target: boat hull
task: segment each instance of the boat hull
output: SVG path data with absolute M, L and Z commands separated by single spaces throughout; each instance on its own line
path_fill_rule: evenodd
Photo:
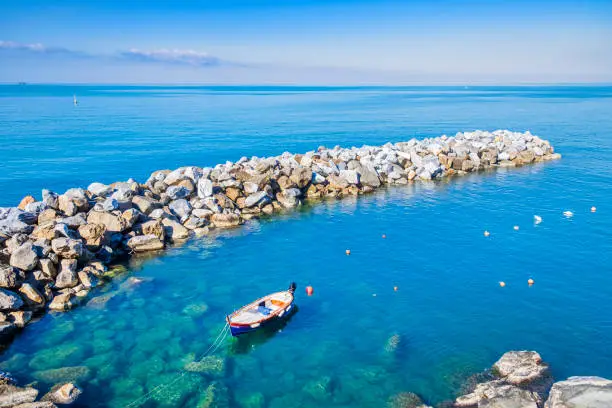
M 229 322 L 230 331 L 231 335 L 235 337 L 240 335 L 249 333 L 257 331 L 263 328 L 271 326 L 275 323 L 279 322 L 288 318 L 292 313 L 295 308 L 294 308 L 293 302 L 286 307 L 278 314 L 270 318 L 259 323 L 251 324 L 241 324 Z

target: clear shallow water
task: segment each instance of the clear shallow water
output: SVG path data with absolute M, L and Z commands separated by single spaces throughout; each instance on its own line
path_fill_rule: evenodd
M 562 161 L 518 169 L 480 174 L 439 183 L 393 188 L 355 200 L 327 201 L 274 219 L 251 222 L 243 228 L 189 243 L 157 259 L 134 262 L 130 270 L 98 293 L 89 304 L 66 314 L 49 314 L 28 328 L 0 358 L 1 365 L 25 381 L 55 382 L 65 373 L 43 371 L 69 366 L 88 367 L 72 370 L 85 390 L 80 406 L 123 407 L 161 383 L 172 381 L 180 367 L 205 351 L 224 323 L 223 315 L 265 293 L 285 288 L 292 279 L 298 283 L 298 311 L 281 332 L 225 342 L 218 355 L 226 358 L 223 372 L 187 375 L 170 390 L 161 391 L 148 406 L 197 406 L 211 381 L 228 388 L 228 404 L 233 407 L 382 406 L 393 393 L 412 390 L 433 403 L 452 397 L 466 377 L 491 365 L 505 350 L 537 349 L 550 364 L 557 379 L 573 375 L 612 376 L 612 325 L 610 211 L 612 187 L 612 88 L 438 88 L 356 89 L 24 87 L 0 87 L 0 136 L 9 142 L 0 144 L 2 205 L 15 205 L 23 195 L 48 187 L 59 190 L 96 181 L 109 182 L 133 176 L 143 181 L 152 170 L 191 164 L 209 165 L 246 156 L 306 151 L 323 145 L 375 144 L 474 129 L 528 130 L 550 140 L 563 156 Z M 394 333 L 401 337 L 396 352 L 385 352 L 385 344 Z M 305 297 L 304 285 L 313 285 L 316 295 Z M 577 214 L 570 221 L 560 214 L 568 208 Z M 130 276 L 148 278 L 139 285 L 130 284 Z M 76 109 L 71 105 L 74 91 L 82 102 Z M 544 223 L 533 226 L 533 214 L 542 215 Z M 481 235 L 485 228 L 493 233 L 487 240 Z M 537 282 L 532 288 L 525 283 L 530 276 Z

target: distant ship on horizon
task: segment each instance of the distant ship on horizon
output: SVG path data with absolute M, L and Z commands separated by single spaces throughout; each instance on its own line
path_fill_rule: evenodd
M 18 85 L 22 86 L 26 85 L 26 82 L 18 82 Z

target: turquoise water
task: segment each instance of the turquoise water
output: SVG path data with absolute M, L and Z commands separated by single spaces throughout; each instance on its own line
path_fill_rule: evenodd
M 283 289 L 293 280 L 298 283 L 297 312 L 281 330 L 224 342 L 207 372 L 187 374 L 142 405 L 149 407 L 193 407 L 207 398 L 213 383 L 217 397 L 232 407 L 381 407 L 395 393 L 412 390 L 433 404 L 453 397 L 466 377 L 489 366 L 509 349 L 536 349 L 551 365 L 558 379 L 573 375 L 612 376 L 612 321 L 611 212 L 612 174 L 612 88 L 565 87 L 551 88 L 196 88 L 4 86 L 0 88 L 0 158 L 0 205 L 15 205 L 21 197 L 45 187 L 59 190 L 96 181 L 109 182 L 132 176 L 142 181 L 155 169 L 214 164 L 244 156 L 306 151 L 320 146 L 374 144 L 476 129 L 529 130 L 551 141 L 564 159 L 541 165 L 473 175 L 444 182 L 392 188 L 368 196 L 320 203 L 270 220 L 250 221 L 244 228 L 192 241 L 160 258 L 133 260 L 131 267 L 82 307 L 66 314 L 49 314 L 27 328 L 0 358 L 0 365 L 25 382 L 37 380 L 43 386 L 75 376 L 85 392 L 79 402 L 82 407 L 124 407 L 158 385 L 176 380 L 176 372 L 206 350 L 224 324 L 224 315 L 265 293 Z M 399 335 L 399 345 L 391 351 L 386 345 L 392 335 Z M 314 297 L 304 295 L 304 286 L 313 285 Z M 544 217 L 541 225 L 533 225 L 533 214 Z M 81 99 L 78 108 L 72 105 L 73 92 Z M 570 220 L 561 215 L 566 209 L 576 213 Z

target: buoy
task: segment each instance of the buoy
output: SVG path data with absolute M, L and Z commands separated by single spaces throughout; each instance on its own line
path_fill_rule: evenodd
M 375 297 L 378 295 L 374 293 L 372 296 Z
M 516 225 L 512 228 L 516 231 L 520 230 L 519 229 L 519 226 L 517 225 Z
M 564 211 L 563 214 L 565 217 L 569 218 L 573 217 L 574 213 L 571 211 Z
M 505 282 L 501 281 L 499 283 L 500 287 L 505 287 L 506 286 Z
M 382 238 L 385 239 L 386 237 L 385 233 L 384 235 L 383 233 Z
M 594 213 L 597 211 L 597 208 L 594 206 L 591 207 L 591 212 Z
M 537 215 L 534 215 L 534 223 L 536 224 L 540 224 L 542 221 L 542 217 Z
M 529 286 L 533 285 L 535 283 L 533 279 L 529 278 L 531 279 L 528 279 L 528 282 Z
M 484 234 L 485 237 L 491 236 L 490 235 L 489 231 L 486 231 L 485 229 Z
M 311 296 L 313 293 L 313 287 L 311 286 L 307 286 L 306 288 L 306 292 L 308 296 Z
M 397 285 L 396 287 L 395 285 L 393 289 L 395 290 L 393 291 L 395 291 L 399 290 L 398 289 Z
M 350 255 L 351 253 L 352 252 L 348 249 L 344 252 L 346 252 L 346 255 Z

